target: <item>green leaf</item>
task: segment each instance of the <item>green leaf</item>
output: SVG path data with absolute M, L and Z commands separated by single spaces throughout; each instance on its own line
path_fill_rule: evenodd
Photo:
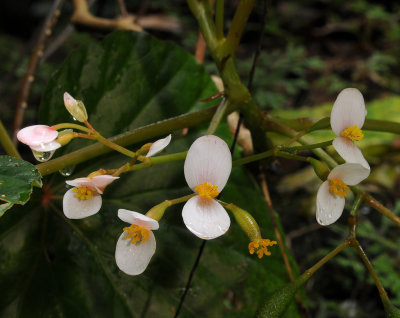
M 0 260 L 2 267 L 0 274 L 0 316 L 43 317 L 58 316 L 75 317 L 173 317 L 202 241 L 186 230 L 181 217 L 182 204 L 168 209 L 160 223 L 160 229 L 154 232 L 157 242 L 157 250 L 145 272 L 138 276 L 127 276 L 116 267 L 114 255 L 116 243 L 125 223 L 117 218 L 117 209 L 122 208 L 144 213 L 153 206 L 167 199 L 172 199 L 192 193 L 183 177 L 183 162 L 172 162 L 123 175 L 105 189 L 101 211 L 97 214 L 81 220 L 68 220 L 63 216 L 61 196 L 66 192 L 64 180 L 60 175 L 50 177 L 50 191 L 56 191 L 57 196 L 44 208 L 38 205 L 41 195 L 38 191 L 27 207 L 17 209 L 12 213 L 6 214 L 0 223 Z M 92 43 L 72 53 L 50 82 L 45 93 L 41 111 L 42 121 L 51 124 L 70 120 L 70 116 L 62 107 L 62 93 L 66 90 L 85 103 L 91 124 L 107 136 L 159 120 L 204 107 L 198 100 L 216 93 L 214 85 L 203 68 L 193 57 L 176 46 L 156 40 L 148 35 L 128 32 L 115 32 L 100 43 Z M 289 280 L 278 247 L 271 248 L 272 256 L 260 260 L 248 253 L 248 240 L 231 217 L 232 225 L 227 234 L 217 239 L 208 241 L 181 313 L 179 317 L 252 317 L 262 299 Z M 260 225 L 266 238 L 274 239 L 274 231 L 268 216 L 265 201 L 256 183 L 243 167 L 235 167 L 221 198 L 224 202 L 232 202 L 251 213 Z M 69 179 L 84 176 L 100 168 L 114 168 L 126 163 L 126 157 L 114 152 L 76 167 L 73 175 Z M 171 153 L 187 150 L 191 143 L 205 131 L 203 126 L 183 136 L 180 132 L 175 133 L 171 143 L 164 152 Z M 216 133 L 227 141 L 231 139 L 227 125 L 223 123 Z M 299 317 L 295 306 L 291 306 L 286 317 Z M 67 150 L 78 147 L 74 140 Z M 290 260 L 296 271 L 296 266 L 288 251 Z
M 32 191 L 33 182 L 41 186 L 41 176 L 37 169 L 32 164 L 17 158 L 9 156 L 0 156 L 0 201 L 4 201 L 5 203 L 0 204 L 0 217 L 15 204 L 20 204 L 24 205 L 29 199 Z

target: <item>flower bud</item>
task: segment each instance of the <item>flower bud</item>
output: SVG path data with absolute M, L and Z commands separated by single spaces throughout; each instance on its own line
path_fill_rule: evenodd
M 87 121 L 88 117 L 86 109 L 82 101 L 76 100 L 68 93 L 66 91 L 64 94 L 64 102 L 65 106 L 68 111 L 76 120 L 80 122 L 84 122 Z
M 257 223 L 251 214 L 235 205 L 231 203 L 224 206 L 226 208 L 232 212 L 234 216 L 236 221 L 241 228 L 246 234 L 249 238 L 252 241 L 256 239 L 261 238 L 261 233 L 259 227 Z
M 158 221 L 160 221 L 166 209 L 171 206 L 171 202 L 167 200 L 151 208 L 146 214 L 146 216 Z
M 56 140 L 61 146 L 65 146 L 66 145 L 74 138 L 73 131 L 72 129 L 64 129 L 66 130 L 59 131 L 58 137 Z
M 313 158 L 309 158 L 309 161 L 313 167 L 314 170 L 318 177 L 323 181 L 325 181 L 327 178 L 330 172 L 329 168 L 326 165 L 326 164 L 318 160 Z

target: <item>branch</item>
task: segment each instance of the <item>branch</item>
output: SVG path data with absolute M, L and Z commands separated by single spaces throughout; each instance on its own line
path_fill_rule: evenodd
M 14 144 L 17 142 L 16 135 L 20 129 L 23 122 L 24 114 L 25 110 L 28 105 L 28 98 L 30 90 L 31 85 L 34 80 L 34 74 L 36 70 L 38 64 L 43 54 L 44 46 L 45 41 L 51 33 L 51 29 L 57 21 L 60 14 L 60 9 L 64 1 L 65 0 L 55 0 L 52 7 L 47 16 L 43 26 L 38 37 L 35 45 L 26 71 L 22 81 L 18 95 L 16 110 L 14 118 L 12 139 Z

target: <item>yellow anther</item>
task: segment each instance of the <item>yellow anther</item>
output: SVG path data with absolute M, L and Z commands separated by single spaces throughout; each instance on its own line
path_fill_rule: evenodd
M 345 191 L 349 191 L 351 189 L 340 179 L 331 179 L 330 181 L 329 179 L 330 191 L 331 193 L 340 197 L 348 197 L 348 193 Z
M 341 132 L 341 136 L 354 140 L 359 141 L 363 139 L 364 135 L 361 129 L 356 125 L 354 126 L 350 126 Z
M 92 190 L 88 188 L 83 186 L 81 186 L 74 188 L 73 191 L 78 198 L 82 200 L 86 200 L 91 198 L 94 194 L 93 190 Z
M 202 184 L 196 186 L 195 191 L 203 198 L 212 199 L 218 196 L 220 192 L 219 190 L 218 192 L 218 186 L 207 182 L 203 182 Z
M 132 225 L 128 227 L 124 227 L 123 230 L 128 232 L 125 237 L 127 239 L 133 238 L 132 239 L 131 243 L 134 244 L 138 242 L 139 243 L 145 243 L 149 237 L 150 235 L 150 230 L 147 229 L 138 225 L 132 224 Z
M 257 239 L 249 243 L 248 248 L 249 248 L 249 252 L 252 256 L 255 252 L 260 260 L 264 255 L 270 256 L 272 254 L 271 253 L 268 249 L 269 246 L 272 246 L 277 244 L 277 242 L 276 241 L 272 241 L 268 239 Z

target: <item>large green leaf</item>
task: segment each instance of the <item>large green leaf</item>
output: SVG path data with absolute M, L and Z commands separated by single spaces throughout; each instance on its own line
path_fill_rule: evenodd
M 4 213 L 4 212 L 15 204 L 25 204 L 29 199 L 32 191 L 33 183 L 41 186 L 41 176 L 37 169 L 31 164 L 23 160 L 9 156 L 0 156 L 0 200 L 5 202 L 0 204 L 0 218 Z
M 157 250 L 149 266 L 142 275 L 131 277 L 119 271 L 114 260 L 115 244 L 125 225 L 117 216 L 118 207 L 144 213 L 157 203 L 191 193 L 183 177 L 183 162 L 175 162 L 124 175 L 105 190 L 101 212 L 84 220 L 68 220 L 63 216 L 61 199 L 57 196 L 49 205 L 39 206 L 40 193 L 26 206 L 4 216 L 0 225 L 0 242 L 2 271 L 0 271 L 0 316 L 42 317 L 58 316 L 71 317 L 172 317 L 181 296 L 201 242 L 186 229 L 181 218 L 182 205 L 168 209 L 156 234 Z M 127 32 L 116 32 L 100 43 L 91 44 L 74 52 L 53 77 L 45 93 L 41 113 L 43 122 L 51 124 L 69 120 L 69 114 L 62 108 L 62 93 L 66 90 L 83 99 L 88 110 L 90 122 L 100 131 L 110 136 L 125 130 L 199 108 L 198 100 L 215 92 L 214 86 L 202 67 L 190 55 L 174 45 L 161 42 L 147 35 Z M 185 317 L 252 317 L 259 303 L 271 292 L 289 280 L 278 248 L 272 248 L 272 256 L 259 260 L 247 250 L 248 240 L 232 219 L 231 230 L 222 237 L 208 242 L 180 316 Z M 235 167 L 221 200 L 234 203 L 252 213 L 259 222 L 266 238 L 273 238 L 273 230 L 262 195 L 252 177 L 242 167 Z M 71 178 L 86 175 L 95 169 L 116 167 L 124 163 L 126 158 L 120 154 L 112 153 L 77 166 Z M 166 152 L 172 153 L 188 149 L 192 141 L 201 134 L 201 130 L 191 130 L 186 136 L 176 133 Z M 61 196 L 65 192 L 64 179 L 59 174 L 49 178 L 49 186 Z M 231 139 L 224 123 L 217 133 L 226 140 Z M 288 312 L 288 317 L 298 317 L 297 309 L 293 305 Z M 75 141 L 68 148 L 77 147 Z

